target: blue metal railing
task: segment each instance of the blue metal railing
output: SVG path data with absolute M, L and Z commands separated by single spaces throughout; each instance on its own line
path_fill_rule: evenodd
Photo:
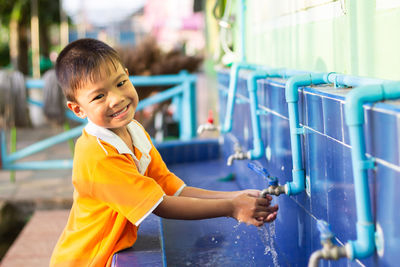
M 144 76 L 131 76 L 130 79 L 135 86 L 173 86 L 173 87 L 143 100 L 138 104 L 137 111 L 149 106 L 171 99 L 174 104 L 178 104 L 177 111 L 174 115 L 174 119 L 179 120 L 180 134 L 179 138 L 182 140 L 188 140 L 196 136 L 196 98 L 195 91 L 196 75 L 190 74 L 186 71 L 183 71 L 178 74 L 174 75 Z M 67 110 L 66 117 L 82 123 L 81 125 L 62 133 L 37 142 L 29 146 L 10 154 L 7 153 L 7 145 L 6 136 L 4 130 L 0 131 L 1 153 L 1 167 L 5 170 L 28 170 L 51 169 L 67 169 L 72 167 L 72 159 L 23 162 L 17 163 L 16 161 L 44 150 L 59 143 L 67 141 L 80 135 L 87 121 L 76 117 L 71 111 Z M 28 89 L 39 88 L 43 88 L 44 84 L 44 80 L 30 79 L 25 82 Z M 28 103 L 41 107 L 43 107 L 43 103 L 39 101 L 28 98 Z

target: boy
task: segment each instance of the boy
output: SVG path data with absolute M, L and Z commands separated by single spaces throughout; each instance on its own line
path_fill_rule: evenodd
M 138 122 L 133 119 L 138 102 L 136 90 L 130 81 L 128 72 L 123 66 L 115 50 L 102 42 L 92 39 L 82 39 L 71 43 L 63 49 L 56 62 L 56 72 L 59 83 L 67 99 L 67 106 L 79 117 L 88 119 L 88 123 L 77 142 L 75 148 L 72 180 L 75 189 L 74 200 L 67 225 L 54 250 L 50 266 L 110 266 L 113 254 L 133 245 L 137 237 L 138 225 L 151 213 L 167 218 L 191 220 L 227 216 L 249 224 L 260 226 L 265 222 L 271 222 L 276 218 L 278 206 L 270 206 L 271 197 L 259 198 L 259 190 L 248 190 L 233 192 L 224 192 L 212 191 L 186 186 L 181 180 L 168 170 L 160 155 L 153 145 L 147 133 Z

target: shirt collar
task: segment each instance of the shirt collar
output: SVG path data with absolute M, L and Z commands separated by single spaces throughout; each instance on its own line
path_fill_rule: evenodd
M 97 125 L 89 120 L 88 119 L 88 123 L 85 127 L 85 131 L 89 134 L 90 134 L 106 142 L 115 147 L 120 154 L 129 154 L 133 156 L 134 156 L 133 152 L 129 149 L 127 145 L 122 140 L 120 137 L 110 130 L 106 128 Z M 132 132 L 131 130 L 133 127 L 134 122 L 132 120 L 127 126 L 129 132 L 132 136 Z

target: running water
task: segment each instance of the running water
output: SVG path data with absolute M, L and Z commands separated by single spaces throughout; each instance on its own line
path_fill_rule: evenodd
M 236 225 L 232 227 L 235 229 L 237 229 L 242 222 L 238 221 Z
M 270 254 L 272 258 L 274 266 L 274 267 L 278 267 L 280 266 L 278 260 L 278 255 L 275 248 L 275 237 L 276 233 L 275 228 L 275 221 L 273 222 L 268 224 L 268 227 L 264 226 L 265 227 L 260 227 L 258 228 L 258 232 L 265 247 L 264 254 L 265 255 Z

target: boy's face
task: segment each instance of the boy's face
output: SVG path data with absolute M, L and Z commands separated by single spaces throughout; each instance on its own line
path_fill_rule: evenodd
M 76 101 L 67 103 L 68 107 L 80 118 L 87 118 L 97 125 L 109 129 L 113 131 L 117 131 L 131 122 L 134 116 L 136 108 L 138 104 L 138 96 L 136 91 L 129 79 L 128 71 L 118 64 L 116 69 L 111 65 L 108 66 L 110 71 L 108 74 L 105 68 L 100 68 L 100 77 L 94 82 L 88 81 L 81 87 L 76 90 L 75 97 Z

